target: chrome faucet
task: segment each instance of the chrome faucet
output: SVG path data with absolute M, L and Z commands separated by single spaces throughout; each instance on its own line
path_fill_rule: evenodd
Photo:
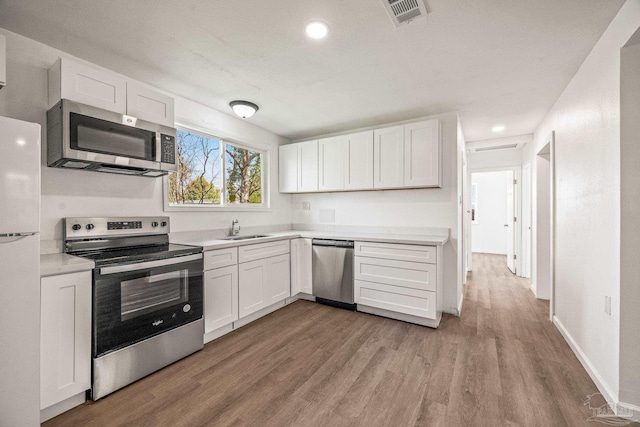
M 232 224 L 231 235 L 234 236 L 238 235 L 240 231 L 240 227 L 239 222 L 236 218 L 232 222 Z

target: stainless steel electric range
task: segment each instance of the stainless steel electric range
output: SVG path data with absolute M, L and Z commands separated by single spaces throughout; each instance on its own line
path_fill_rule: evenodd
M 68 218 L 64 220 L 65 252 L 94 261 L 92 296 L 93 303 L 92 338 L 93 375 L 91 398 L 96 400 L 190 354 L 203 348 L 203 265 L 202 248 L 184 245 L 169 244 L 169 217 L 131 217 L 127 218 Z

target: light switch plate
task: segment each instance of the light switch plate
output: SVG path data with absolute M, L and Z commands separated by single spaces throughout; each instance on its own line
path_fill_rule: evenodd
M 605 313 L 610 316 L 611 316 L 611 297 L 609 296 L 605 296 Z
M 310 202 L 302 202 L 302 209 L 305 211 L 309 211 L 310 209 Z

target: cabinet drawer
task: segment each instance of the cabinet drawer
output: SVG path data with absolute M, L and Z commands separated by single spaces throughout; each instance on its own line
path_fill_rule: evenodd
M 380 283 L 354 280 L 355 302 L 358 304 L 373 307 L 430 319 L 436 319 L 437 315 L 436 310 L 436 292 L 421 290 L 389 285 Z
M 256 260 L 289 253 L 289 249 L 290 243 L 288 239 L 278 241 L 242 246 L 238 247 L 238 258 L 240 263 Z
M 436 246 L 406 245 L 408 244 L 394 244 L 370 242 L 355 242 L 355 255 L 360 256 L 385 259 L 436 264 Z
M 209 251 L 204 252 L 204 269 L 205 271 L 213 269 L 218 268 L 234 265 L 238 263 L 238 250 L 237 246 L 232 248 L 228 248 Z
M 364 257 L 355 256 L 355 271 L 354 278 L 358 280 L 362 280 L 415 289 L 431 291 L 435 291 L 437 278 L 436 271 L 436 265 L 430 264 Z

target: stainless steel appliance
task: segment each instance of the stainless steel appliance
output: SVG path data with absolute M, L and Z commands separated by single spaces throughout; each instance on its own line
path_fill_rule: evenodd
M 39 264 L 40 242 L 39 232 L 40 224 L 40 125 L 7 118 L 0 116 L 0 299 L 3 303 L 0 312 L 0 426 L 40 425 L 40 287 Z
M 63 99 L 47 112 L 47 164 L 51 167 L 56 167 L 152 177 L 158 177 L 177 170 L 176 130 L 162 125 L 141 120 L 132 117 Z
M 353 271 L 354 241 L 318 239 L 312 239 L 312 290 L 317 302 L 347 309 L 355 310 L 356 306 L 354 302 Z
M 194 352 L 203 348 L 203 260 L 201 247 L 172 244 L 168 243 L 169 217 L 132 217 L 128 218 L 66 218 L 64 222 L 66 252 L 93 260 L 96 264 L 93 274 L 92 352 L 93 364 L 92 399 L 96 400 Z

